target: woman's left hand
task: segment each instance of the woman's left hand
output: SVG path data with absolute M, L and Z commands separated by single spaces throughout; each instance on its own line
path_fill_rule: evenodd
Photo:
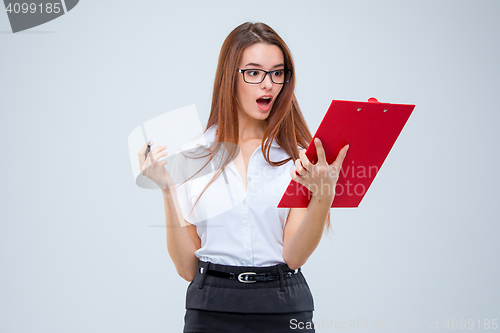
M 335 187 L 340 174 L 341 167 L 348 150 L 349 145 L 344 146 L 339 153 L 335 161 L 330 165 L 327 163 L 324 149 L 320 140 L 317 137 L 314 141 L 316 148 L 318 158 L 318 162 L 315 164 L 311 163 L 307 157 L 304 150 L 300 151 L 299 158 L 295 161 L 296 169 L 291 171 L 291 176 L 293 180 L 305 186 L 308 190 L 312 192 L 312 196 L 320 199 L 324 199 L 333 201 L 335 194 Z

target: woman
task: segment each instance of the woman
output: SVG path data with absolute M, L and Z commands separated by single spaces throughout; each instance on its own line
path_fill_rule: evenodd
M 162 188 L 164 200 L 167 230 L 167 248 L 179 275 L 192 283 L 188 286 L 184 332 L 284 332 L 299 330 L 303 332 L 315 332 L 311 327 L 313 306 L 312 296 L 300 269 L 318 245 L 325 228 L 329 223 L 329 212 L 334 196 L 334 189 L 348 146 L 342 149 L 332 165 L 327 164 L 321 142 L 315 139 L 319 162 L 312 164 L 305 155 L 305 149 L 312 139 L 294 95 L 294 65 L 287 46 L 274 30 L 262 23 L 244 23 L 233 30 L 225 40 L 220 53 L 213 91 L 211 112 L 203 139 L 211 144 L 204 155 L 205 159 L 198 171 L 184 176 L 182 183 L 177 186 L 165 168 L 166 161 L 157 161 L 167 155 L 163 145 L 153 148 L 145 162 L 146 144 L 138 153 L 142 172 Z M 291 178 L 311 190 L 311 201 L 307 208 L 278 209 L 277 205 Z M 216 162 L 212 172 L 198 173 Z M 173 169 L 181 173 L 189 168 L 184 165 Z

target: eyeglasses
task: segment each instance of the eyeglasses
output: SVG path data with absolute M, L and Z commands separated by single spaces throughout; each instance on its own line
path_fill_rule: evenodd
M 292 75 L 292 71 L 285 69 L 280 69 L 271 71 L 267 71 L 260 69 L 238 69 L 237 71 L 243 74 L 243 78 L 246 83 L 253 84 L 258 84 L 264 81 L 267 74 L 269 74 L 271 81 L 275 84 L 282 84 L 286 83 L 290 80 Z

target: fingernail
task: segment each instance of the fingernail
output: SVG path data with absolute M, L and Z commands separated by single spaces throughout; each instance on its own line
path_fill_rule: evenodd
M 319 138 L 315 138 L 315 142 L 319 143 L 320 142 Z

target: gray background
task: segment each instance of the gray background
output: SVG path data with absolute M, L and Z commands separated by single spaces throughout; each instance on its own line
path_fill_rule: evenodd
M 287 41 L 296 62 L 297 95 L 310 129 L 314 132 L 332 99 L 365 100 L 373 95 L 383 102 L 417 104 L 415 111 L 359 208 L 332 210 L 333 233 L 325 238 L 303 269 L 316 302 L 315 321 L 324 323 L 320 331 L 335 331 L 334 324 L 367 319 L 372 323 L 403 323 L 422 323 L 425 332 L 429 322 L 439 321 L 437 331 L 448 332 L 444 325 L 447 319 L 470 319 L 477 320 L 500 319 L 499 242 L 498 176 L 500 63 L 500 1 L 194 1 L 105 1 L 85 0 L 63 17 L 22 33 L 11 34 L 6 12 L 0 10 L 0 140 L 2 148 L 0 230 L 0 332 L 180 332 L 183 324 L 185 290 L 188 283 L 178 277 L 166 249 L 162 197 L 158 191 L 140 189 L 134 184 L 127 149 L 127 135 L 140 123 L 169 110 L 195 103 L 203 124 L 207 121 L 218 52 L 224 39 L 233 28 L 246 21 L 265 21 Z

